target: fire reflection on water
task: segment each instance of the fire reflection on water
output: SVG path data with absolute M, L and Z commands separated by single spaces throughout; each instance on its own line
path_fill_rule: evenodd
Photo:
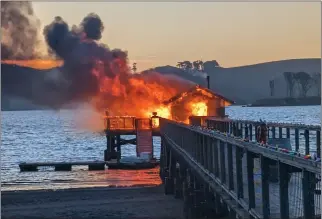
M 161 184 L 161 180 L 159 176 L 159 169 L 157 166 L 157 168 L 141 170 L 107 170 L 103 172 L 102 171 L 94 172 L 89 172 L 89 175 L 97 182 L 105 182 L 105 186 L 117 186 L 121 187 L 136 186 L 148 186 L 159 185 Z
M 53 174 L 49 180 L 45 180 L 41 182 L 29 182 L 23 183 L 21 182 L 3 183 L 2 191 L 27 190 L 58 189 L 81 188 L 108 187 L 112 188 L 119 187 L 145 187 L 161 185 L 161 180 L 159 176 L 159 168 L 157 167 L 152 169 L 138 170 L 110 170 L 106 169 L 105 171 L 88 171 L 86 166 L 82 167 L 73 167 L 73 171 L 62 173 L 64 172 L 49 171 L 48 173 L 48 167 L 46 171 L 41 170 L 36 174 L 42 174 L 50 175 L 51 172 L 55 173 L 54 177 Z

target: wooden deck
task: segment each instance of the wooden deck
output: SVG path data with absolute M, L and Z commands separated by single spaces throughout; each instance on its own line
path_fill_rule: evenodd
M 296 156 L 252 142 L 244 141 L 241 137 L 231 136 L 219 131 L 215 132 L 197 127 L 193 127 L 168 120 L 162 118 L 160 125 L 162 139 L 160 165 L 160 175 L 165 185 L 165 194 L 172 194 L 176 197 L 183 198 L 187 218 L 199 218 L 195 215 L 201 213 L 203 217 L 230 216 L 230 218 L 244 218 L 267 219 L 297 219 L 308 218 L 313 219 L 321 217 L 321 160 L 306 159 L 302 156 Z

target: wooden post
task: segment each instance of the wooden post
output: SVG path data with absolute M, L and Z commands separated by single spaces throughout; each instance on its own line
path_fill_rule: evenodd
M 218 141 L 218 145 L 220 153 L 220 178 L 222 183 L 225 183 L 226 181 L 226 177 L 225 160 L 225 152 L 224 143 L 219 140 Z
M 248 124 L 245 124 L 245 139 L 248 138 L 249 138 L 249 129 Z
M 299 130 L 297 129 L 295 129 L 295 149 L 297 153 L 299 150 Z
M 244 134 L 243 135 L 244 131 L 243 133 L 244 125 L 243 123 L 240 123 L 239 133 L 239 137 L 243 138 Z
M 116 137 L 116 141 L 117 153 L 117 162 L 120 162 L 121 156 L 121 139 L 119 133 Z
M 304 132 L 305 142 L 305 153 L 306 155 L 310 154 L 310 149 L 309 134 L 309 130 L 306 129 Z
M 253 139 L 253 128 L 252 124 L 249 124 L 249 136 L 251 142 Z
M 283 136 L 282 130 L 283 131 L 282 127 L 279 127 L 279 137 L 280 139 L 284 137 Z
M 237 191 L 237 195 L 238 199 L 242 199 L 244 197 L 243 190 L 243 185 L 242 168 L 242 149 L 240 147 L 236 146 L 235 145 L 236 151 L 235 161 L 236 169 L 236 173 Z
M 213 150 L 212 143 L 212 139 L 209 137 L 206 138 L 207 156 L 207 170 L 210 172 L 212 172 L 213 169 L 212 168 L 213 161 L 212 150 Z
M 304 219 L 310 219 L 314 218 L 315 212 L 314 201 L 315 181 L 315 174 L 304 170 L 303 172 L 302 185 L 303 193 L 302 191 L 303 197 L 304 215 Z
M 200 210 L 201 200 L 203 199 L 202 195 L 203 196 L 201 192 L 201 186 L 199 182 L 197 180 L 195 176 L 194 179 L 194 192 L 193 190 L 194 196 L 194 200 L 193 213 L 193 217 L 191 218 L 199 218 Z
M 187 169 L 186 171 L 184 185 L 183 183 L 184 197 L 184 218 L 189 219 L 190 219 L 192 215 L 191 216 L 193 205 L 193 198 L 192 194 L 193 186 L 193 182 L 191 174 L 190 169 Z
M 196 141 L 194 148 L 195 150 L 195 158 L 199 163 L 200 157 L 200 148 L 199 146 L 200 142 L 199 137 L 200 139 L 200 135 L 199 133 L 195 133 Z
M 234 190 L 233 172 L 233 162 L 232 158 L 233 160 L 232 151 L 232 145 L 228 143 L 224 143 L 226 144 L 225 147 L 227 147 L 227 151 L 228 167 L 228 186 L 229 190 Z
M 238 123 L 234 123 L 234 136 L 238 136 Z
M 166 195 L 170 194 L 174 194 L 174 179 L 176 171 L 176 161 L 174 157 L 173 152 L 174 151 L 170 150 L 169 163 L 169 173 L 168 177 L 165 178 L 165 193 Z
M 278 164 L 278 168 L 279 184 L 280 205 L 280 217 L 284 219 L 288 219 L 290 218 L 289 211 L 289 203 L 288 184 L 288 167 L 287 165 L 282 163 L 279 160 Z
M 214 197 L 213 192 L 210 188 L 209 186 L 205 186 L 204 190 L 205 196 L 205 205 L 204 214 L 204 218 L 214 218 L 215 214 L 214 209 Z
M 318 129 L 316 132 L 316 146 L 317 150 L 316 148 L 317 152 L 317 155 L 320 159 L 321 157 L 321 133 Z
M 218 144 L 219 140 L 218 139 L 214 139 L 213 144 L 213 157 L 214 157 L 213 161 L 214 173 L 217 178 L 219 178 L 219 155 L 218 151 L 219 149 Z
M 271 130 L 272 130 L 272 138 L 275 139 L 276 137 L 276 130 L 274 126 L 273 126 Z
M 258 130 L 258 126 L 255 126 L 255 139 L 257 142 Z
M 227 122 L 225 122 L 225 132 L 228 133 L 229 131 L 229 123 Z
M 160 144 L 161 142 L 160 155 L 160 165 L 159 174 L 162 181 L 163 184 L 164 182 L 164 172 L 165 166 L 164 161 L 165 163 L 165 156 L 164 158 L 165 154 L 164 139 L 163 135 L 162 137 L 161 135 L 161 140 Z
M 176 168 L 176 174 L 174 180 L 174 196 L 176 199 L 180 199 L 183 198 L 183 182 L 185 171 L 184 167 L 183 166 L 179 164 L 179 168 Z
M 290 128 L 286 128 L 286 137 L 289 138 L 290 138 Z
M 207 157 L 208 159 L 207 152 L 207 145 L 206 140 L 207 140 L 205 135 L 202 135 L 202 147 L 203 151 L 202 164 L 206 169 L 208 168 L 207 166 L 208 164 L 208 162 Z
M 251 152 L 247 151 L 246 153 L 247 165 L 247 169 L 248 187 L 249 204 L 248 207 L 249 208 L 248 210 L 254 209 L 255 207 L 255 193 L 254 176 L 254 164 L 253 155 Z
M 263 219 L 268 219 L 270 218 L 270 214 L 269 191 L 269 159 L 264 157 L 265 156 L 260 155 L 261 171 L 261 177 L 262 185 L 261 183 L 262 189 L 262 206 L 263 204 L 262 211 Z

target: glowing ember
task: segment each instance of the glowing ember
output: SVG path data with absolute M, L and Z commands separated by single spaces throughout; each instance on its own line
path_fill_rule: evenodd
M 207 106 L 205 102 L 196 102 L 198 103 L 193 103 L 191 104 L 192 108 L 192 115 L 197 116 L 207 116 Z

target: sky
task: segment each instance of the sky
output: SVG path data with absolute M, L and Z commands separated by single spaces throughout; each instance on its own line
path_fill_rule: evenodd
M 60 16 L 71 25 L 80 23 L 87 14 L 93 12 L 99 15 L 104 23 L 105 28 L 101 41 L 105 43 L 111 48 L 120 48 L 128 51 L 131 63 L 136 62 L 139 70 L 165 65 L 176 65 L 177 61 L 212 60 L 217 60 L 221 66 L 226 67 L 239 66 L 277 60 L 300 58 L 321 58 L 321 3 L 316 2 L 193 2 L 97 2 L 33 2 L 35 13 L 41 21 L 43 26 L 49 24 L 56 16 Z

